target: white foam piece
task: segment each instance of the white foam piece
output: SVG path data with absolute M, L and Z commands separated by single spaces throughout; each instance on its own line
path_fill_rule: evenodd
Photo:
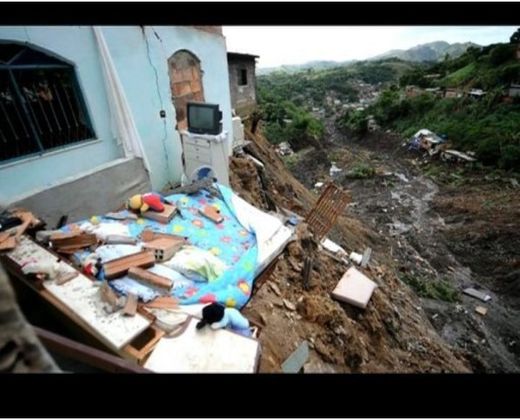
M 207 327 L 197 330 L 196 325 L 199 320 L 191 317 L 186 330 L 176 337 L 161 339 L 146 362 L 144 367 L 152 371 L 162 373 L 255 373 L 260 349 L 259 342 L 253 338 L 245 337 L 225 329 L 213 330 Z
M 332 295 L 335 299 L 340 300 L 361 308 L 365 309 L 376 287 L 377 289 L 377 284 L 371 280 L 366 276 L 354 267 L 350 267 L 343 276 L 332 293 Z

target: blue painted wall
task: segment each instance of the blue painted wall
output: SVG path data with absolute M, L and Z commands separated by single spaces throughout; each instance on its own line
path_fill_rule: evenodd
M 179 49 L 189 50 L 200 59 L 203 72 L 203 82 L 206 101 L 220 104 L 223 114 L 224 129 L 232 136 L 230 95 L 225 38 L 188 27 L 143 27 L 118 27 L 102 27 L 104 35 L 122 84 L 152 170 L 150 177 L 154 189 L 162 189 L 168 182 L 179 183 L 182 173 L 180 136 L 175 129 L 175 110 L 172 102 L 167 59 Z M 56 184 L 66 177 L 75 176 L 123 156 L 122 150 L 117 144 L 111 125 L 109 108 L 102 71 L 92 27 L 84 26 L 64 27 L 0 27 L 0 39 L 26 42 L 62 57 L 75 65 L 77 75 L 96 134 L 97 140 L 51 152 L 43 155 L 12 163 L 0 164 L 0 201 L 9 202 L 13 199 Z M 166 110 L 166 118 L 160 118 L 160 110 Z

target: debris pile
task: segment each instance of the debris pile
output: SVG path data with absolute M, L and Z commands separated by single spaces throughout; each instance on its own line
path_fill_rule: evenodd
M 457 163 L 466 162 L 474 162 L 478 159 L 474 158 L 475 153 L 470 151 L 465 153 L 450 148 L 450 143 L 445 135 L 440 136 L 433 132 L 427 129 L 421 129 L 407 142 L 403 143 L 409 151 L 419 152 L 423 153 L 430 158 L 439 157 L 446 162 L 453 162 Z

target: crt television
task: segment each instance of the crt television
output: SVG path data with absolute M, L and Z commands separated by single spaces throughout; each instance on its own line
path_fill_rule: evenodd
M 202 134 L 220 134 L 222 131 L 222 126 L 221 122 L 222 118 L 222 113 L 219 109 L 219 105 L 197 102 L 187 102 L 187 113 L 188 131 L 193 133 Z

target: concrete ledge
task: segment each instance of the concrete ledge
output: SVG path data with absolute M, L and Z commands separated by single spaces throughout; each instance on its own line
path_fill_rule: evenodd
M 32 211 L 46 222 L 51 227 L 55 226 L 62 215 L 68 215 L 68 222 L 74 222 L 97 214 L 101 214 L 119 208 L 128 197 L 134 194 L 148 192 L 152 189 L 149 177 L 140 158 L 123 158 L 99 166 L 89 171 L 65 179 L 60 182 L 12 199 L 6 204 L 10 207 L 19 206 Z

